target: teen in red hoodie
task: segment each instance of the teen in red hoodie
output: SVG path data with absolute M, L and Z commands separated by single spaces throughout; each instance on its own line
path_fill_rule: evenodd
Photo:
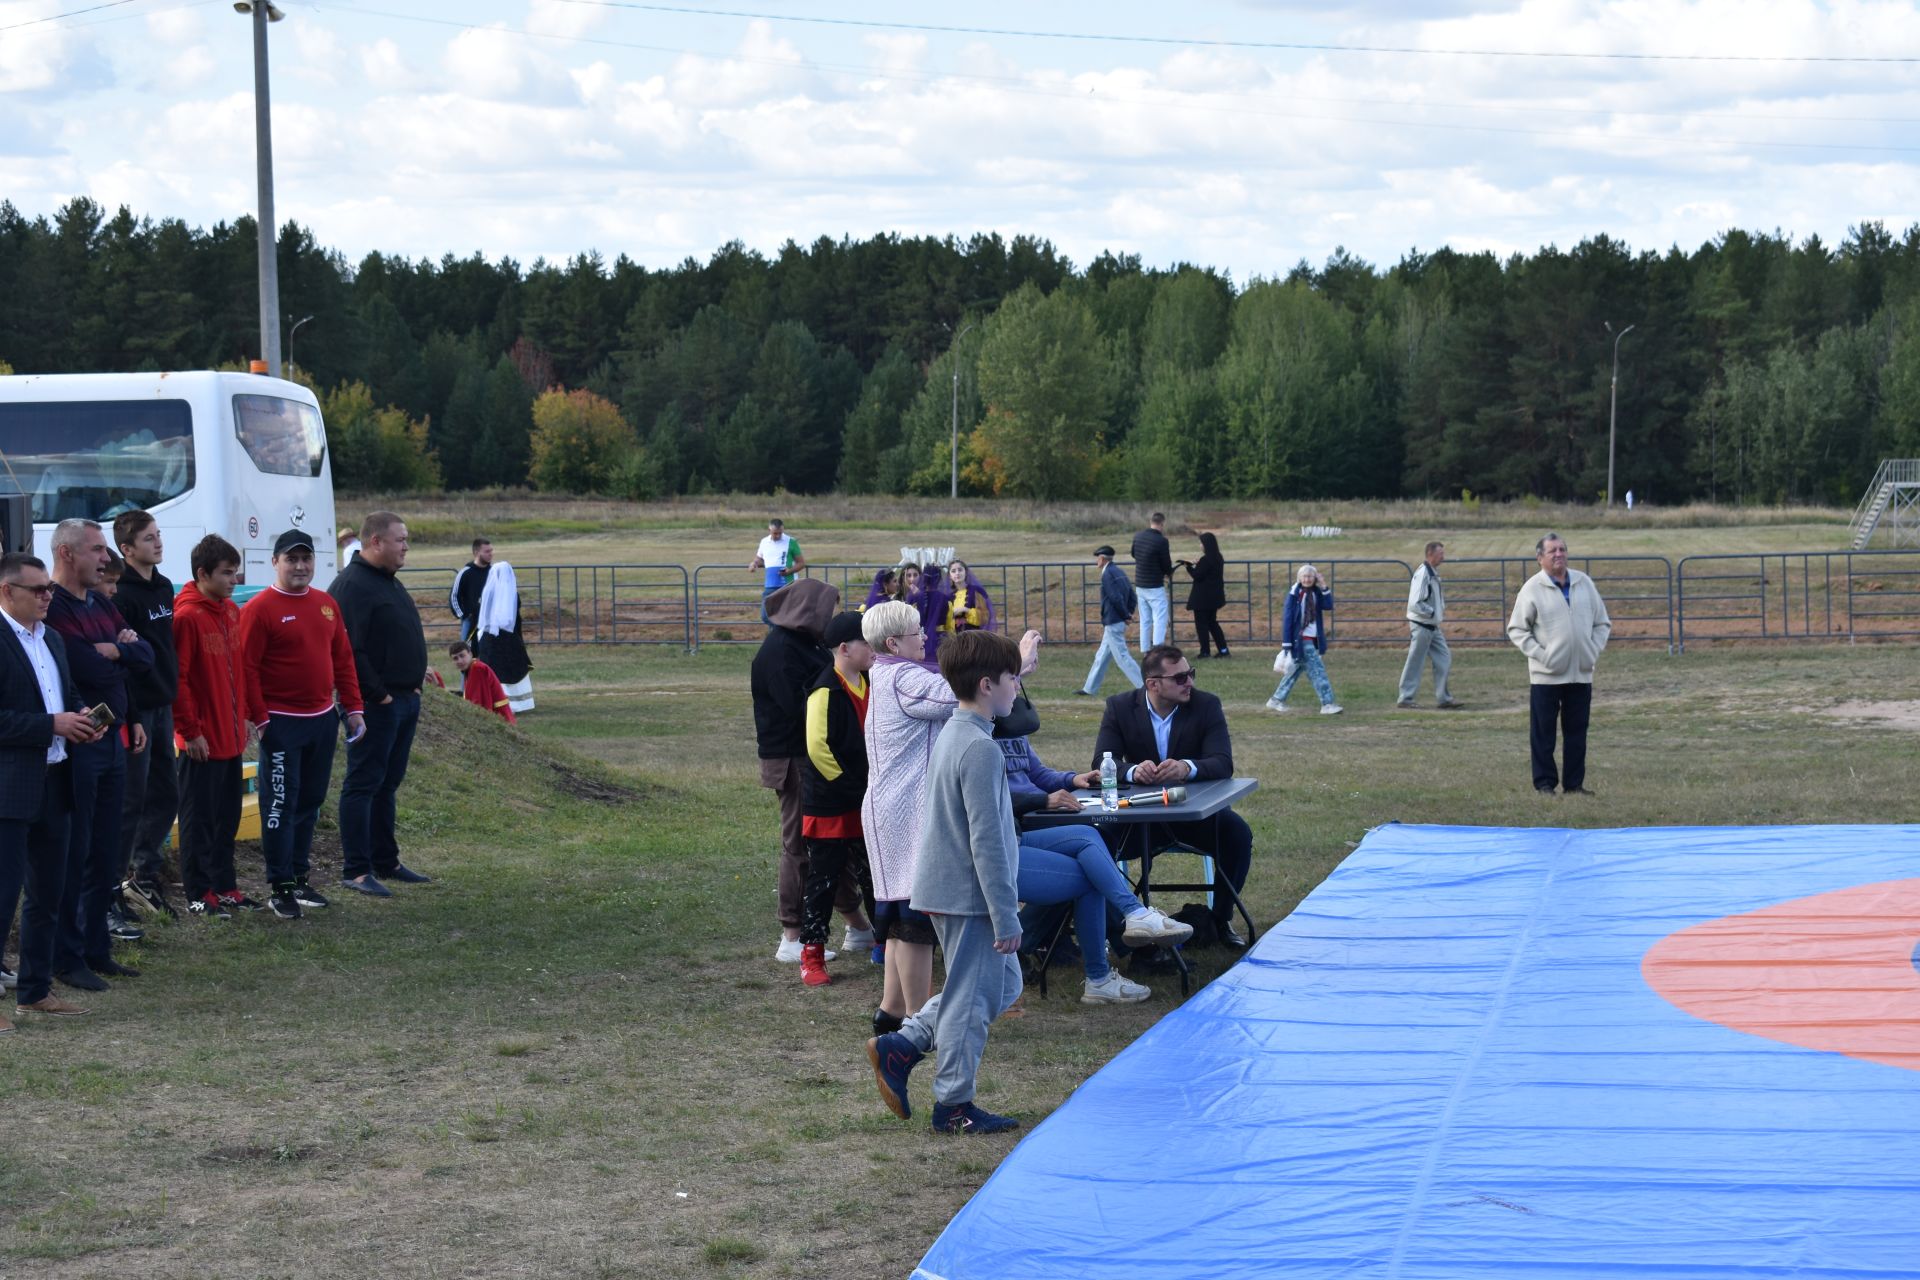
M 240 819 L 242 775 L 241 758 L 253 735 L 245 710 L 260 703 L 241 655 L 239 610 L 230 599 L 242 561 L 238 549 L 217 534 L 209 534 L 193 547 L 190 560 L 194 580 L 176 596 L 173 625 L 180 675 L 174 710 L 176 730 L 184 742 L 181 818 L 182 879 L 191 914 L 226 920 L 232 909 L 261 910 L 263 905 L 238 891 L 234 867 L 234 843 Z
M 249 721 L 264 725 L 261 740 L 262 847 L 270 889 L 269 907 L 282 919 L 299 918 L 303 907 L 325 908 L 329 901 L 309 884 L 310 848 L 317 819 L 328 788 L 341 715 L 346 717 L 350 742 L 364 731 L 363 705 L 350 642 L 334 598 L 311 586 L 315 556 L 311 536 L 295 528 L 280 535 L 274 544 L 275 583 L 254 597 L 239 614 L 243 660 L 256 701 L 247 708 Z

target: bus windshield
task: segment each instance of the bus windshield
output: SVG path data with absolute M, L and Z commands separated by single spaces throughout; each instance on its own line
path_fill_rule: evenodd
M 60 401 L 0 404 L 0 491 L 31 495 L 34 521 L 44 523 L 79 517 L 107 523 L 124 510 L 152 507 L 187 493 L 195 482 L 191 408 L 184 399 L 146 399 L 125 401 Z
M 274 475 L 316 477 L 320 474 L 326 445 L 320 415 L 312 404 L 268 395 L 244 394 L 234 396 L 234 418 L 237 437 L 260 472 Z

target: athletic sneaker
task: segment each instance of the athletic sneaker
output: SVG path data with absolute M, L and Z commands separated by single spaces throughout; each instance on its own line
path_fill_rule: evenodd
M 1265 709 L 1269 711 L 1285 713 L 1288 709 L 1286 703 L 1277 699 L 1270 697 L 1265 704 Z
M 268 906 L 276 917 L 284 920 L 299 919 L 302 915 L 301 907 L 295 896 L 293 885 L 288 883 L 277 887 L 270 896 Z
M 0 990 L 17 988 L 18 979 L 15 971 L 0 967 Z
M 228 908 L 255 912 L 265 910 L 265 905 L 253 899 L 236 889 L 223 892 L 218 895 L 222 903 Z
M 1396 701 L 1395 705 L 1395 709 L 1400 710 L 1411 710 L 1416 709 L 1416 703 L 1410 699 Z
M 1115 970 L 1110 969 L 1107 977 L 1097 983 L 1090 979 L 1085 980 L 1081 1004 L 1114 1004 L 1135 1003 L 1147 1000 L 1152 995 L 1149 988 L 1125 979 Z
M 178 918 L 178 912 L 167 899 L 163 887 L 157 882 L 134 880 L 128 880 L 118 887 L 121 892 L 146 904 L 150 909 L 174 919 Z
M 330 906 L 329 900 L 317 890 L 311 887 L 307 879 L 303 877 L 295 881 L 292 893 L 294 899 L 301 907 L 323 909 Z
M 226 920 L 231 918 L 231 914 L 218 895 L 210 891 L 201 898 L 188 903 L 189 914 L 204 918 Z
M 799 964 L 802 959 L 802 943 L 797 939 L 788 939 L 783 937 L 776 952 L 775 958 L 778 963 Z M 833 951 L 825 951 L 825 960 L 830 961 L 836 958 L 838 953 Z
M 1019 1128 L 1019 1122 L 1013 1118 L 994 1114 L 977 1107 L 971 1101 L 953 1106 L 936 1103 L 931 1124 L 935 1132 L 976 1135 L 991 1135 Z
M 887 1012 L 883 1009 L 876 1009 L 871 1020 L 873 1029 L 876 1036 L 882 1036 L 899 1030 L 904 1022 L 903 1018 Z
M 1342 714 L 1344 710 L 1343 706 L 1337 703 L 1326 703 L 1320 709 L 1320 714 L 1324 716 L 1329 716 Z
M 111 939 L 115 941 L 136 942 L 145 938 L 144 931 L 134 924 L 120 911 L 110 907 L 106 913 L 107 930 Z
M 903 1119 L 911 1118 L 911 1108 L 908 1096 L 908 1080 L 913 1067 L 925 1057 L 904 1034 L 892 1032 L 877 1036 L 866 1043 L 866 1051 L 883 1102 L 894 1115 Z
M 114 886 L 109 905 L 110 910 L 117 911 L 130 922 L 137 924 L 142 922 L 142 917 L 129 900 L 125 892 L 124 884 Z
M 850 926 L 845 930 L 841 951 L 848 954 L 855 954 L 862 951 L 869 951 L 875 944 L 875 936 L 873 928 L 855 929 Z
M 823 943 L 804 944 L 802 949 L 801 972 L 803 984 L 810 986 L 823 986 L 831 983 L 831 978 L 826 968 L 826 949 Z
M 1191 937 L 1194 931 L 1192 926 L 1172 919 L 1157 909 L 1143 906 L 1125 917 L 1122 941 L 1130 947 L 1151 944 L 1176 944 L 1184 942 Z
M 877 966 L 885 966 L 885 944 L 877 941 L 873 946 L 870 953 L 870 963 Z

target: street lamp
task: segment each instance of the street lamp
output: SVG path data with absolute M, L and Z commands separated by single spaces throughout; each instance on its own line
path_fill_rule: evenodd
M 276 242 L 276 224 L 273 199 L 269 81 L 268 73 L 267 24 L 281 21 L 286 15 L 268 0 L 235 0 L 234 11 L 251 17 L 253 30 L 258 201 L 259 320 L 262 354 L 269 376 L 281 377 Z
M 957 352 L 960 340 L 976 325 L 968 324 L 955 335 L 949 350 L 954 353 L 952 373 L 952 415 L 950 468 L 950 497 L 957 500 L 957 428 L 958 424 L 957 405 L 957 396 L 959 376 L 959 368 Z
M 290 378 L 297 368 L 293 359 L 294 343 L 294 338 L 299 328 L 312 320 L 315 316 L 309 315 L 296 322 L 289 331 L 287 341 L 287 373 Z
M 1614 336 L 1610 405 L 1608 477 L 1607 482 L 1606 505 L 1610 511 L 1614 503 L 1615 485 L 1615 442 L 1617 422 L 1617 394 L 1619 349 L 1620 341 L 1637 326 L 1628 325 Z M 1610 335 L 1614 333 L 1612 322 L 1604 322 Z

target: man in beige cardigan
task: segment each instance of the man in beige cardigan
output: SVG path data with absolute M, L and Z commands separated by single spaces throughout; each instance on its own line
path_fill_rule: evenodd
M 1583 785 L 1594 666 L 1610 635 L 1611 620 L 1589 575 L 1567 567 L 1567 545 L 1557 533 L 1548 533 L 1536 543 L 1536 557 L 1541 569 L 1519 591 L 1506 629 L 1510 640 L 1527 656 L 1530 679 L 1530 737 L 1533 781 L 1536 791 L 1550 796 L 1561 783 L 1565 795 L 1592 795 Z M 1564 741 L 1564 770 L 1557 772 L 1554 757 L 1557 724 Z

